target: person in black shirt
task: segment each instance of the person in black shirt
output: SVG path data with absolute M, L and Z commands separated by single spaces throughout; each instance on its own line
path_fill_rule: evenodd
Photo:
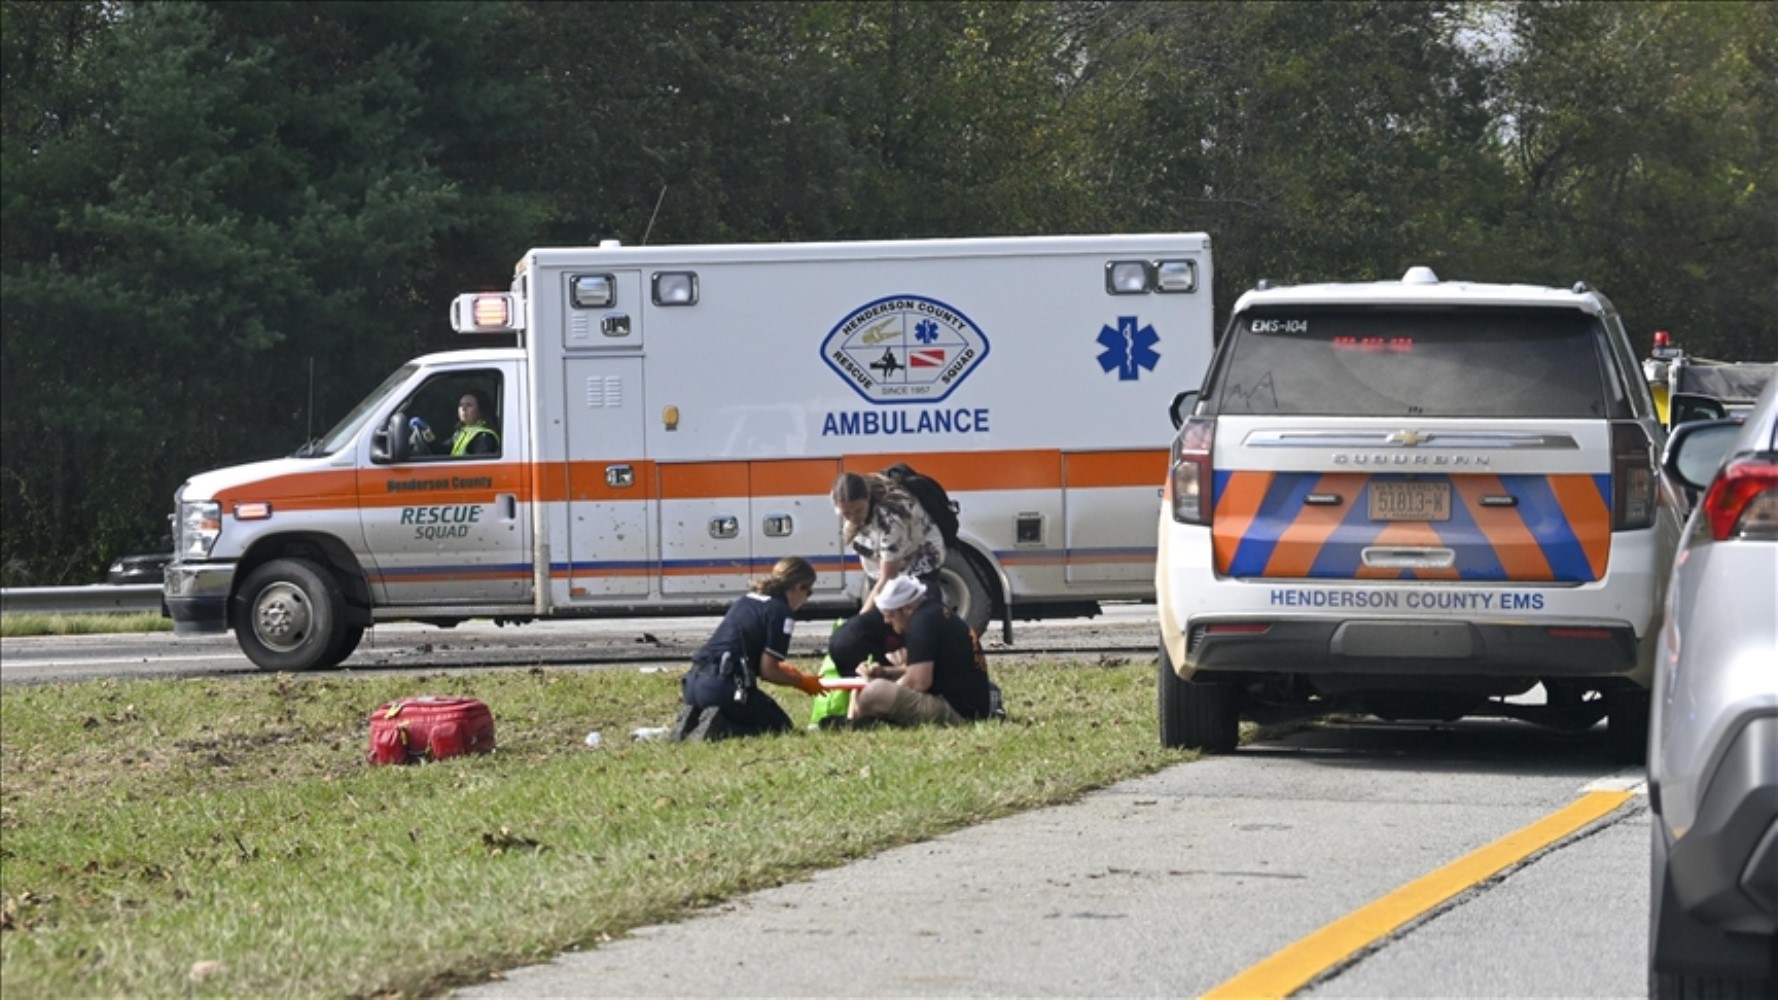
M 714 633 L 694 657 L 692 670 L 682 679 L 682 711 L 672 733 L 675 739 L 711 739 L 789 731 L 794 725 L 776 701 L 757 687 L 760 680 L 799 689 L 812 695 L 823 693 L 818 676 L 804 674 L 786 661 L 796 612 L 807 600 L 817 577 L 812 565 L 800 556 L 780 558 L 770 575 L 752 581 L 750 592 L 732 604 Z
M 946 611 L 941 602 L 927 598 L 927 586 L 905 574 L 889 581 L 877 591 L 876 602 L 889 626 L 903 636 L 903 648 L 890 655 L 890 665 L 864 664 L 857 672 L 870 680 L 852 699 L 854 719 L 881 719 L 900 725 L 938 724 L 953 725 L 990 716 L 989 677 L 976 661 L 974 644 L 967 623 Z

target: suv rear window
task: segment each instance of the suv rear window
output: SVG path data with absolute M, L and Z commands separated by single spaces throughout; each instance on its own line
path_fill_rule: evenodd
M 1268 415 L 1600 418 L 1609 411 L 1601 368 L 1598 326 L 1592 317 L 1574 310 L 1446 308 L 1338 308 L 1308 306 L 1256 309 L 1239 317 L 1210 393 L 1218 413 Z

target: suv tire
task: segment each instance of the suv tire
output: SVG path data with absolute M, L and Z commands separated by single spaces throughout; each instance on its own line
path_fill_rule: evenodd
M 1187 682 L 1177 675 L 1163 641 L 1160 645 L 1158 660 L 1158 709 L 1160 742 L 1163 747 L 1179 749 L 1199 749 L 1208 753 L 1224 753 L 1234 751 L 1239 741 L 1239 691 L 1235 685 L 1221 682 Z

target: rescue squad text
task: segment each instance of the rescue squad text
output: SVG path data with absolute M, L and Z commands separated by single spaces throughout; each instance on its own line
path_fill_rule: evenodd
M 405 507 L 401 511 L 400 525 L 416 525 L 414 538 L 427 540 L 462 537 L 466 537 L 472 524 L 479 523 L 482 508 L 478 504 L 448 505 Z
M 1388 591 L 1356 590 L 1305 590 L 1275 589 L 1270 592 L 1270 604 L 1276 607 L 1398 609 L 1454 611 L 1539 611 L 1545 609 L 1542 593 L 1479 592 L 1428 590 Z

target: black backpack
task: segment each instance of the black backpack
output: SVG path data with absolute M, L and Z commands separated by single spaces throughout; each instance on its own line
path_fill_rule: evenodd
M 944 487 L 937 481 L 916 471 L 905 463 L 898 463 L 882 470 L 881 474 L 909 493 L 922 507 L 931 521 L 939 528 L 948 549 L 957 546 L 959 525 L 958 505 L 950 499 Z

